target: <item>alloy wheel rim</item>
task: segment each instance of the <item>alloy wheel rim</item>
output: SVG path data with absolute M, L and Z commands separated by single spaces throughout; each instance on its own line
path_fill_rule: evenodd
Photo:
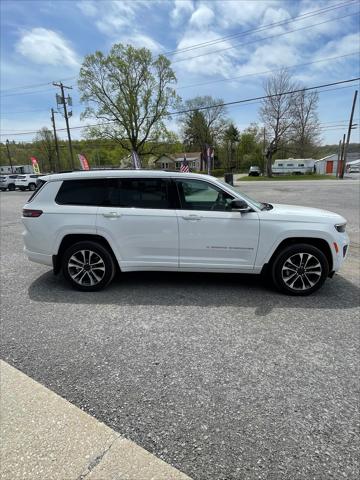
M 72 280 L 76 283 L 82 286 L 93 286 L 99 284 L 103 279 L 105 275 L 105 263 L 99 254 L 91 250 L 85 249 L 76 252 L 71 256 L 68 262 L 68 272 Z
M 322 273 L 322 267 L 320 262 L 317 257 L 309 253 L 303 252 L 299 252 L 287 258 L 283 264 L 281 273 L 283 281 L 288 288 L 298 291 L 305 291 L 312 288 L 320 281 Z

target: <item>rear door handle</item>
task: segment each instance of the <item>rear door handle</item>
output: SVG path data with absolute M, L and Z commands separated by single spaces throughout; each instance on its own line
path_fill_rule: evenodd
M 183 219 L 189 221 L 198 221 L 202 219 L 203 218 L 197 215 L 190 215 L 188 216 L 182 216 Z
M 104 216 L 102 217 L 111 218 L 117 218 L 121 216 L 121 214 L 117 212 L 106 212 L 102 214 Z

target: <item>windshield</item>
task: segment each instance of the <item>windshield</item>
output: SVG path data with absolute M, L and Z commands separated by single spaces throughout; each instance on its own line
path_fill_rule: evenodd
M 263 209 L 264 205 L 264 204 L 253 199 L 237 189 L 229 184 L 223 181 L 224 180 L 217 179 L 217 180 L 238 196 L 240 195 L 243 198 L 249 203 L 259 209 Z

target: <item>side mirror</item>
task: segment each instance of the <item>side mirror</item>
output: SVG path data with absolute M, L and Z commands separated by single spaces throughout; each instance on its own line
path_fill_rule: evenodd
M 237 211 L 241 213 L 244 213 L 249 212 L 252 210 L 249 206 L 244 200 L 240 199 L 235 199 L 231 201 L 231 210 L 233 211 Z

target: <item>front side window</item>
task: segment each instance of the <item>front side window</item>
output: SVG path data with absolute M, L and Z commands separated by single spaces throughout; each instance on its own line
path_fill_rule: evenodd
M 220 189 L 220 188 L 200 180 L 178 180 L 177 183 L 182 209 L 189 210 L 216 211 L 231 211 L 231 202 L 233 198 L 230 194 Z

